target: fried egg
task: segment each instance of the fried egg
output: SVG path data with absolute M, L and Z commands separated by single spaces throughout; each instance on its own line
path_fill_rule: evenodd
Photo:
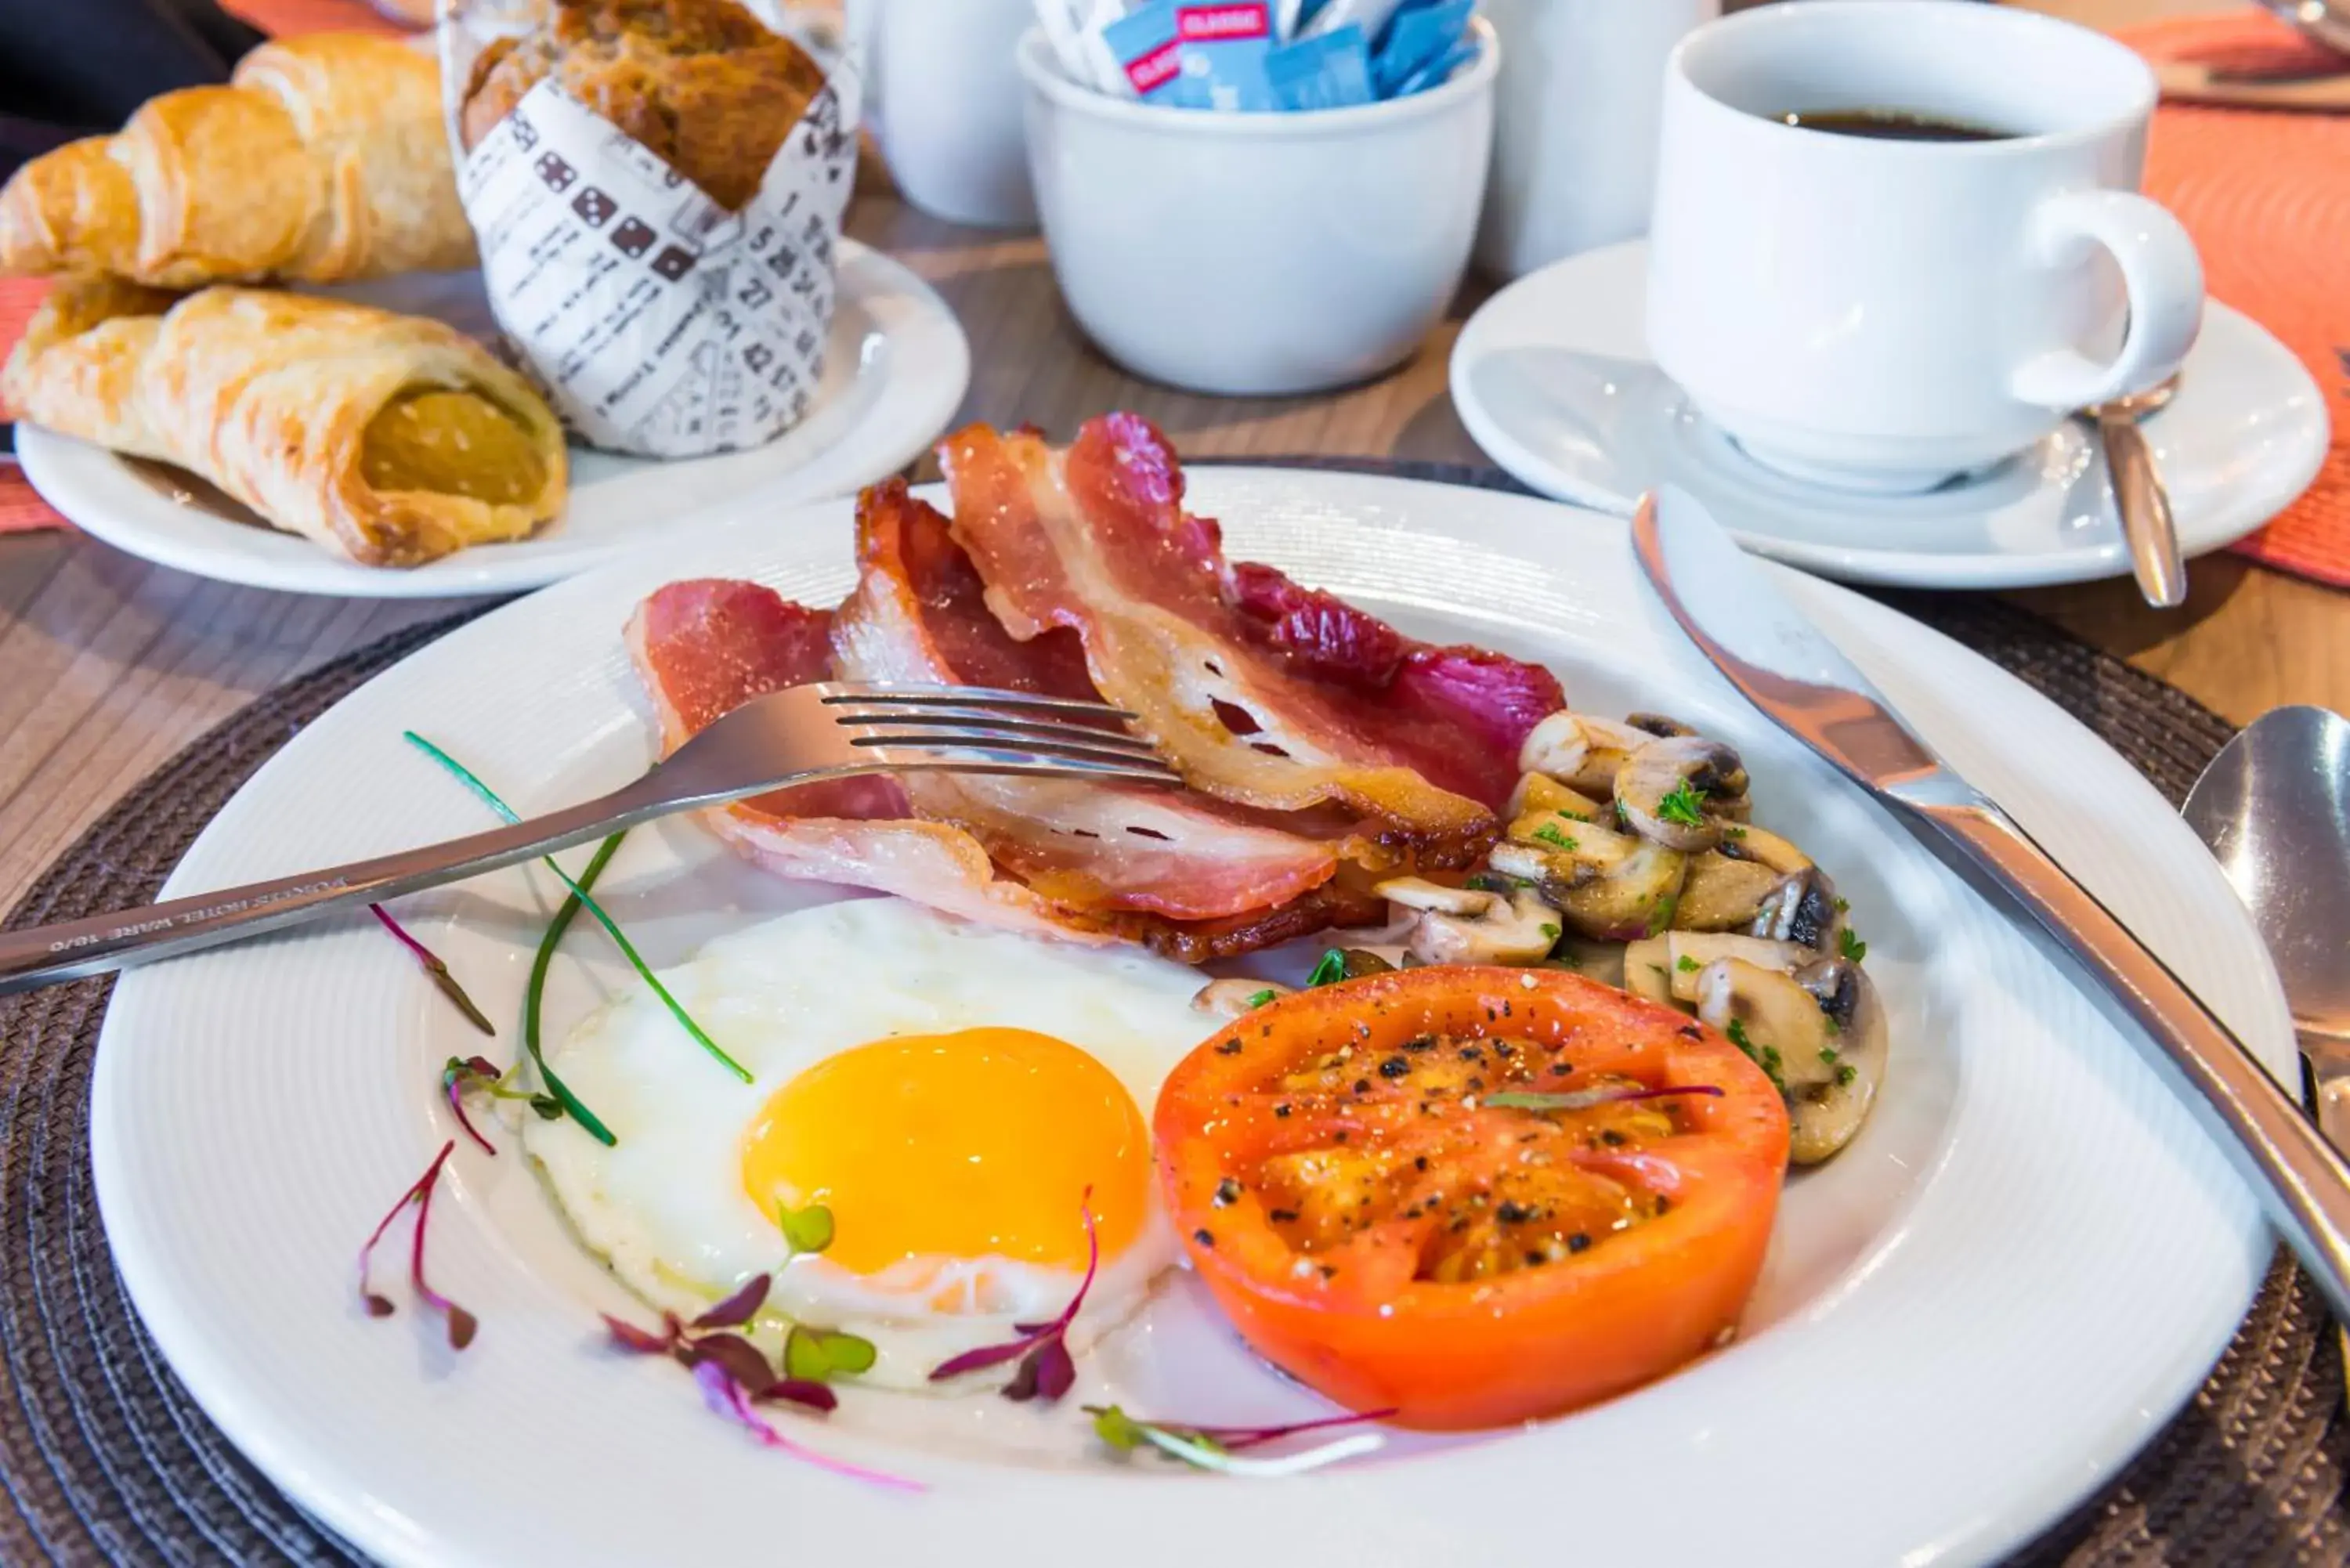
M 1129 950 L 1104 950 L 983 929 L 895 899 L 877 898 L 810 908 L 722 939 L 660 978 L 706 1032 L 754 1076 L 746 1085 L 701 1049 L 641 983 L 615 995 L 548 1054 L 552 1068 L 617 1137 L 608 1148 L 571 1120 L 525 1118 L 524 1139 L 575 1231 L 622 1282 L 652 1304 L 691 1317 L 762 1272 L 775 1277 L 758 1336 L 772 1353 L 790 1322 L 862 1335 L 878 1348 L 865 1384 L 962 1391 L 985 1380 L 931 1386 L 929 1371 L 961 1352 L 1017 1337 L 1010 1325 L 1052 1319 L 1071 1301 L 1086 1271 L 1089 1211 L 1101 1250 L 1097 1276 L 1066 1342 L 1076 1354 L 1133 1314 L 1180 1256 L 1151 1170 L 1148 1112 L 1165 1076 L 1213 1024 L 1190 1003 L 1201 982 L 1191 969 Z M 791 1254 L 777 1211 L 816 1204 L 832 1211 L 835 1238 L 822 1253 Z

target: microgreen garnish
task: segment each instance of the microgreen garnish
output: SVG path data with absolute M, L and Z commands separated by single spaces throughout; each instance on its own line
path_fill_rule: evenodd
M 1246 1449 L 1297 1435 L 1383 1419 L 1397 1413 L 1391 1409 L 1275 1426 L 1251 1428 L 1199 1427 L 1134 1417 L 1116 1406 L 1084 1407 L 1100 1440 L 1116 1450 L 1128 1453 L 1146 1445 L 1197 1468 L 1236 1476 L 1271 1478 L 1300 1474 L 1376 1450 L 1384 1445 L 1384 1438 L 1375 1433 L 1361 1433 L 1297 1452 L 1261 1460 L 1241 1457 Z
M 1489 871 L 1482 871 L 1468 877 L 1464 885 L 1471 890 L 1508 895 L 1522 888 L 1533 885 L 1525 879 Z
M 787 1335 L 783 1367 L 788 1379 L 823 1385 L 840 1376 L 856 1376 L 870 1370 L 879 1357 L 873 1343 L 851 1333 L 820 1329 L 795 1324 Z
M 1656 815 L 1661 821 L 1690 826 L 1701 826 L 1704 821 L 1704 797 L 1690 780 L 1683 779 L 1659 800 Z
M 1835 909 L 1840 913 L 1849 912 L 1850 905 L 1848 898 L 1838 897 L 1833 900 Z
M 1835 1081 L 1840 1086 L 1847 1086 L 1856 1079 L 1857 1074 L 1856 1068 L 1849 1064 L 1837 1065 L 1835 1075 Z
M 442 1073 L 442 1089 L 453 1114 L 466 1134 L 486 1153 L 494 1156 L 496 1150 L 473 1126 L 465 1110 L 463 1098 L 470 1091 L 481 1091 L 494 1099 L 525 1101 L 541 1118 L 555 1119 L 563 1115 L 563 1105 L 555 1096 L 506 1087 L 500 1069 L 487 1059 L 478 1055 L 466 1058 L 448 1057 Z
M 1255 992 L 1248 998 L 1246 1003 L 1247 1007 L 1253 1010 L 1263 1006 L 1275 1000 L 1277 992 L 1274 990 L 1269 988 Z
M 1482 1103 L 1486 1106 L 1545 1111 L 1578 1111 L 1602 1106 L 1689 1095 L 1719 1096 L 1724 1092 L 1716 1085 L 1700 1085 L 1653 1087 L 1603 1087 L 1564 1093 L 1507 1091 L 1488 1095 Z
M 847 1478 L 900 1490 L 918 1491 L 927 1490 L 921 1482 L 837 1459 L 787 1439 L 753 1407 L 752 1397 L 718 1361 L 702 1361 L 693 1366 L 693 1376 L 708 1408 L 747 1429 L 763 1446 L 782 1450 L 804 1461 Z
M 472 1342 L 479 1326 L 473 1315 L 428 1285 L 424 1271 L 424 1252 L 431 1199 L 447 1162 L 456 1146 L 454 1139 L 446 1141 L 422 1175 L 408 1189 L 375 1229 L 364 1245 L 359 1259 L 359 1293 L 369 1314 L 379 1318 L 394 1314 L 393 1303 L 371 1288 L 369 1273 L 372 1252 L 397 1218 L 412 1204 L 416 1210 L 410 1256 L 411 1286 L 416 1296 L 443 1315 L 449 1345 L 461 1351 Z
M 605 1314 L 603 1318 L 613 1346 L 633 1354 L 667 1355 L 691 1369 L 715 1363 L 749 1398 L 797 1404 L 817 1411 L 829 1411 L 838 1403 L 836 1396 L 819 1381 L 798 1379 L 778 1373 L 750 1341 L 733 1331 L 750 1323 L 764 1303 L 772 1282 L 769 1274 L 755 1275 L 732 1294 L 687 1323 L 672 1313 L 664 1313 L 662 1330 L 656 1334 Z
M 1818 1051 L 1818 1059 L 1824 1064 L 1833 1065 L 1839 1060 L 1839 1054 L 1835 1048 L 1824 1047 Z
M 545 1061 L 540 1039 L 545 986 L 554 954 L 580 909 L 587 889 L 591 889 L 625 838 L 625 833 L 607 837 L 584 868 L 577 881 L 578 891 L 568 894 L 541 937 L 525 988 L 523 1012 L 524 1045 L 543 1084 L 567 1114 L 606 1147 L 616 1147 L 617 1137 L 578 1098 Z
M 407 930 L 380 905 L 369 904 L 369 909 L 390 934 L 411 952 L 436 987 L 484 1034 L 494 1037 L 497 1031 L 451 973 L 445 962 Z
M 582 906 L 601 925 L 633 970 L 690 1035 L 711 1056 L 746 1085 L 754 1082 L 754 1075 L 716 1044 L 688 1013 L 657 977 L 617 924 L 578 881 L 575 881 L 550 856 L 541 860 L 580 901 Z M 442 750 L 411 730 L 402 736 L 448 770 L 504 821 L 513 825 L 522 820 L 492 789 Z
M 816 1204 L 795 1210 L 779 1199 L 776 1204 L 777 1225 L 793 1253 L 821 1253 L 831 1244 L 835 1234 L 835 1218 L 827 1206 Z
M 1856 964 L 1865 959 L 1867 950 L 1867 944 L 1857 937 L 1851 928 L 1846 927 L 1839 932 L 1839 950 L 1844 958 Z
M 1537 926 L 1540 934 L 1555 944 L 1562 935 L 1562 928 L 1556 924 L 1545 922 Z
M 1046 1324 L 1014 1324 L 1020 1339 L 959 1354 L 932 1370 L 929 1381 L 939 1382 L 1016 1359 L 1020 1362 L 1013 1377 L 1002 1391 L 1005 1398 L 1022 1402 L 1035 1398 L 1050 1403 L 1065 1395 L 1075 1381 L 1075 1365 L 1065 1338 L 1095 1280 L 1098 1263 L 1098 1237 L 1088 1187 L 1081 1199 L 1080 1212 L 1087 1240 L 1087 1266 L 1076 1291 L 1060 1314 Z M 1334 949 L 1324 962 L 1343 957 Z
M 1702 966 L 1691 956 L 1685 954 L 1678 959 L 1675 967 L 1680 972 L 1697 972 Z
M 1308 988 L 1315 988 L 1336 982 L 1346 978 L 1346 956 L 1343 950 L 1336 948 L 1326 950 L 1307 978 L 1305 983 Z
M 1565 852 L 1574 852 L 1578 846 L 1578 841 L 1564 832 L 1555 825 L 1546 823 L 1533 832 L 1533 838 Z

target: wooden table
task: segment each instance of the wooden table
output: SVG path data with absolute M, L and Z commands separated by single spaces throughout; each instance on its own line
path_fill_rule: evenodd
M 230 587 L 142 563 L 77 535 L 0 537 L 0 910 L 13 905 L 33 877 L 124 791 L 194 737 L 265 690 L 346 649 L 459 607 L 451 602 L 345 601 Z M 1445 363 L 1461 320 L 1483 294 L 1476 288 L 1409 365 L 1375 384 L 1332 397 L 1218 400 L 1141 384 L 1111 367 L 1082 340 L 1061 306 L 1039 239 L 987 235 L 931 220 L 883 192 L 861 196 L 848 225 L 855 236 L 896 254 L 941 289 L 971 335 L 976 369 L 961 420 L 1036 423 L 1063 435 L 1086 416 L 1131 408 L 1159 422 L 1188 454 L 1360 454 L 1482 463 L 1449 403 Z M 2195 563 L 2189 604 L 2168 615 L 2146 610 L 2126 581 L 2018 594 L 2020 601 L 2178 686 L 2238 723 L 2279 702 L 2314 702 L 2350 711 L 2350 597 L 2217 556 Z M 2041 0 L 2043 5 L 2103 26 L 2197 6 L 2198 0 Z

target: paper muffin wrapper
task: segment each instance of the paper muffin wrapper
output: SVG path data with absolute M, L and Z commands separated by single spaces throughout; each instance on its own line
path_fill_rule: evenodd
M 478 241 L 485 293 L 513 356 L 575 434 L 597 448 L 660 458 L 694 458 L 773 441 L 806 413 L 819 383 L 834 308 L 840 225 L 853 186 L 860 98 L 853 65 L 831 61 L 827 81 L 767 168 L 758 192 L 739 213 L 728 212 L 650 151 L 545 78 L 469 153 L 457 132 L 457 112 L 476 57 L 494 39 L 528 24 L 532 11 L 503 0 L 457 0 L 444 5 L 439 35 L 444 99 L 462 203 Z

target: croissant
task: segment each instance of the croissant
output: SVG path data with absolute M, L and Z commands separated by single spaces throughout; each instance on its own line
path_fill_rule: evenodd
M 117 451 L 173 463 L 203 477 L 279 528 L 307 536 L 364 565 L 411 566 L 470 545 L 524 537 L 561 509 L 567 479 L 565 441 L 556 419 L 529 385 L 472 339 L 438 322 L 305 296 L 225 286 L 181 297 L 104 275 L 67 280 L 51 290 L 0 374 L 0 392 L 22 419 Z
M 262 45 L 239 63 L 229 86 L 187 88 L 161 95 L 140 108 L 119 135 L 78 140 L 25 164 L 0 192 L 0 272 L 26 275 L 105 271 L 152 286 L 185 288 L 222 280 L 272 278 L 321 283 L 475 265 L 474 240 L 458 201 L 433 59 L 399 41 L 368 35 L 317 34 Z

